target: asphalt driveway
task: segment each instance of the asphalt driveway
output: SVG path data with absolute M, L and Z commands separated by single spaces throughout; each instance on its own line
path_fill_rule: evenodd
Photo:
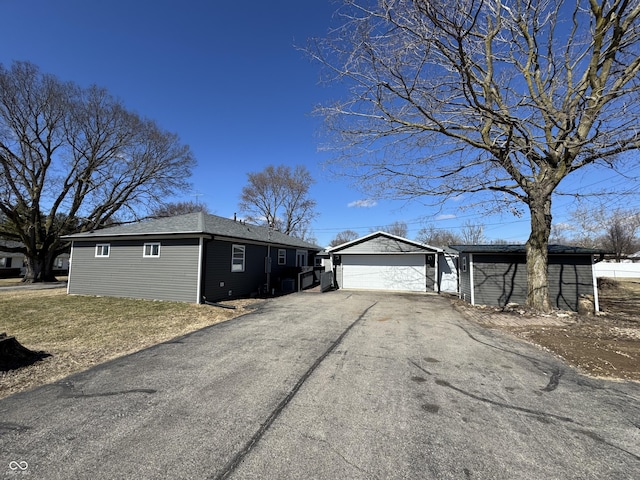
M 465 321 L 444 298 L 433 295 L 409 295 L 338 291 L 325 294 L 301 293 L 267 301 L 256 312 L 111 362 L 53 384 L 0 400 L 0 477 L 50 479 L 181 478 L 314 478 L 385 479 L 640 478 L 640 384 L 586 379 L 541 350 Z

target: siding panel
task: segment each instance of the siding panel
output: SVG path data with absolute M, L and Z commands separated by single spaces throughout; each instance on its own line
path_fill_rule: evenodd
M 243 297 L 256 293 L 266 285 L 267 277 L 265 271 L 265 259 L 267 255 L 267 246 L 214 240 L 205 243 L 205 278 L 203 290 L 203 295 L 210 301 L 219 301 L 225 299 Z M 231 253 L 233 244 L 245 246 L 245 272 L 231 272 Z M 272 273 L 274 264 L 277 268 L 277 248 L 272 248 Z
M 74 241 L 72 263 L 68 289 L 70 294 L 96 295 L 191 302 L 197 302 L 198 260 L 198 239 L 173 239 L 161 241 L 160 258 L 143 258 L 143 246 L 146 241 L 138 240 L 106 241 Z M 95 258 L 95 247 L 96 243 L 110 243 L 109 258 Z
M 550 256 L 548 268 L 550 280 L 549 291 L 550 300 L 553 306 L 560 309 L 568 309 L 577 311 L 578 307 L 578 300 L 581 295 L 593 295 L 593 278 L 591 257 L 587 256 Z
M 401 253 L 412 252 L 421 253 L 425 251 L 425 249 L 418 246 L 409 244 L 401 241 L 383 236 L 379 236 L 335 252 L 337 254 L 352 254 L 356 253 L 360 254 L 375 253 Z
M 510 303 L 522 304 L 526 301 L 527 283 L 525 256 L 515 255 L 484 255 L 474 254 L 473 259 L 474 296 L 475 304 L 484 305 L 504 306 Z
M 504 306 L 509 303 L 526 304 L 527 283 L 526 259 L 525 255 L 483 255 L 475 253 L 473 257 L 473 268 L 475 304 L 481 305 Z M 577 311 L 579 295 L 594 295 L 591 257 L 587 255 L 550 255 L 548 262 L 549 296 L 552 308 Z M 470 292 L 465 273 L 460 273 L 461 294 Z

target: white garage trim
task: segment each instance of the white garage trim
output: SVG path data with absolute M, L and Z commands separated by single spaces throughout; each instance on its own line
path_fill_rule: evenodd
M 343 288 L 350 289 L 384 290 L 401 291 L 426 292 L 426 254 L 373 254 L 369 255 L 363 254 L 355 255 L 341 254 L 342 264 Z

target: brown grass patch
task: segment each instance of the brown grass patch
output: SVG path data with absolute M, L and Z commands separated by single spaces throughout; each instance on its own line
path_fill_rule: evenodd
M 70 296 L 63 288 L 48 290 L 21 290 L 0 292 L 0 331 L 15 337 L 24 346 L 32 350 L 43 351 L 54 355 L 30 366 L 7 372 L 0 372 L 0 399 L 14 393 L 58 380 L 70 374 L 117 357 L 129 354 L 150 346 L 247 313 L 259 300 L 236 300 L 223 303 L 236 306 L 236 310 L 193 304 L 104 297 Z

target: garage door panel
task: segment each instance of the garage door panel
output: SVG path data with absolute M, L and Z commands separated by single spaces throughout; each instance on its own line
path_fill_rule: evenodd
M 424 255 L 343 255 L 343 288 L 382 290 L 413 291 L 426 292 L 426 268 Z

